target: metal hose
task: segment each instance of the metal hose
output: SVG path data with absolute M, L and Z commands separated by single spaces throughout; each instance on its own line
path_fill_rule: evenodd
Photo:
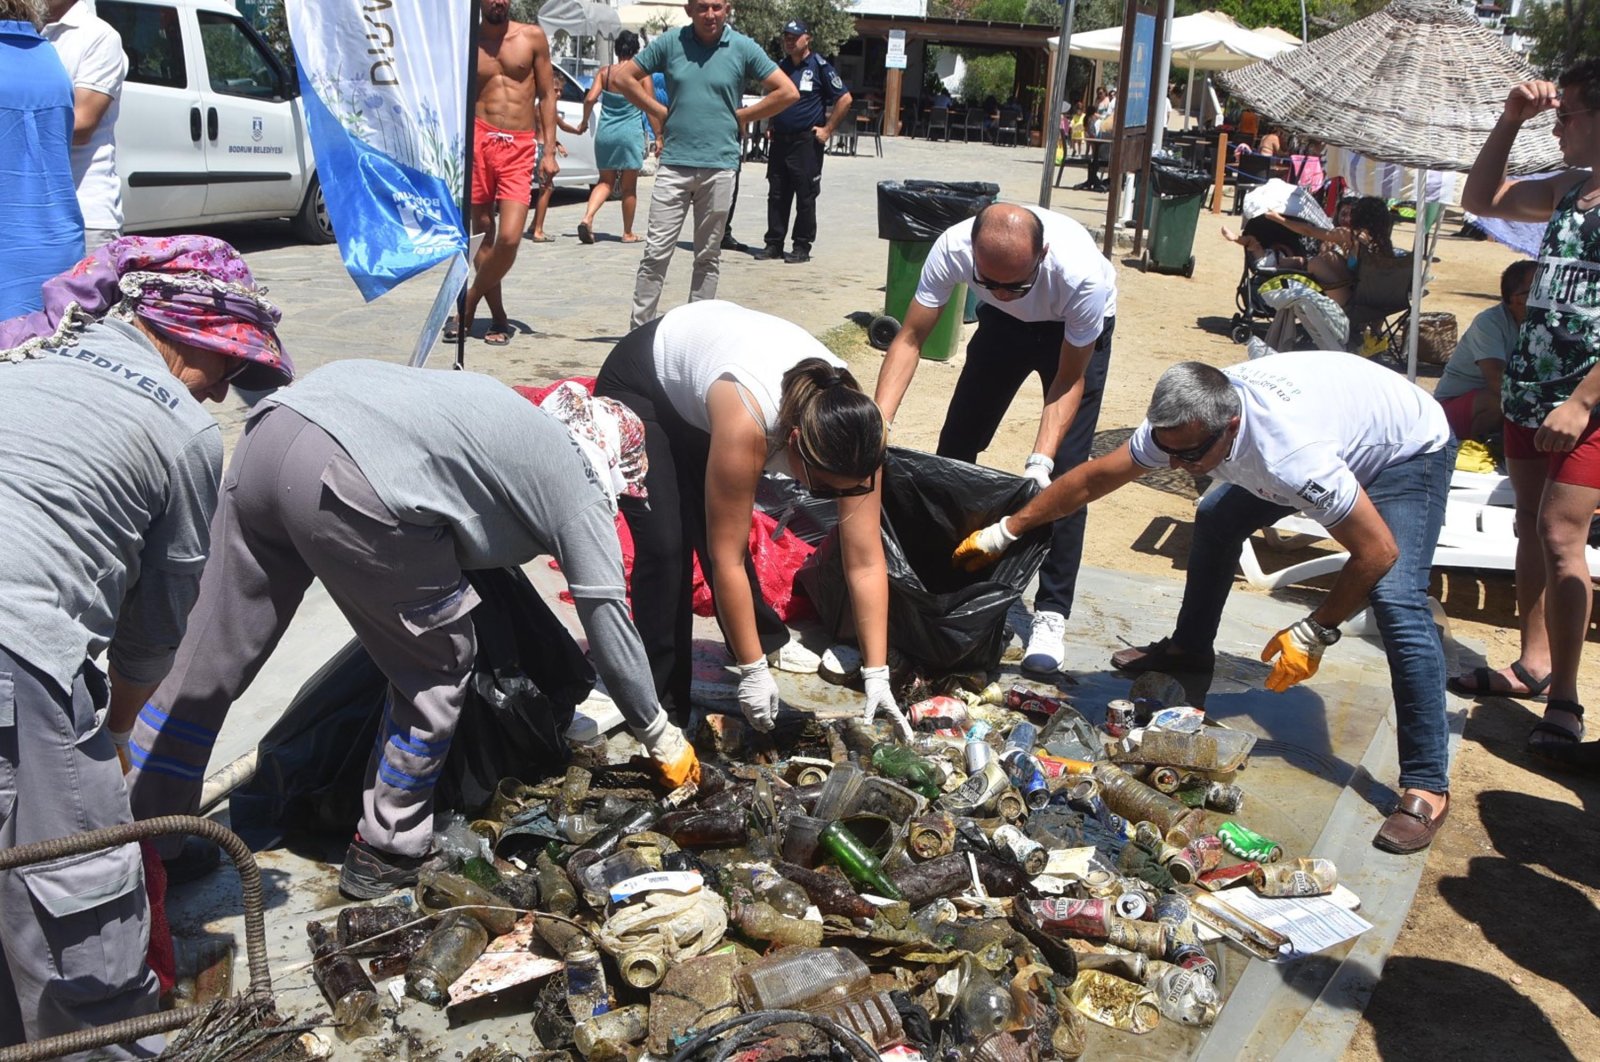
M 271 979 L 267 962 L 261 875 L 250 850 L 236 834 L 211 820 L 198 817 L 173 815 L 138 821 L 58 839 L 0 850 L 0 871 L 110 848 L 167 834 L 192 834 L 213 841 L 232 859 L 240 876 L 250 994 L 267 1000 L 271 994 Z M 194 1006 L 132 1018 L 31 1043 L 0 1048 L 0 1062 L 34 1062 L 135 1040 L 181 1028 L 210 1010 L 207 1006 Z

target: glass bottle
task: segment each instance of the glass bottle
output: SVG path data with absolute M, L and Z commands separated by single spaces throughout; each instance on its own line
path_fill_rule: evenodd
M 577 909 L 577 897 L 576 892 L 566 874 L 547 853 L 540 853 L 536 861 L 534 872 L 538 882 L 542 910 L 568 917 Z
M 511 931 L 520 913 L 510 908 L 502 898 L 457 874 L 426 869 L 418 878 L 418 900 L 431 911 L 462 907 L 470 908 L 466 913 L 480 921 L 492 936 L 498 936 Z
M 815 947 L 821 944 L 823 927 L 821 922 L 785 916 L 768 904 L 758 901 L 749 903 L 735 903 L 730 910 L 730 920 L 747 936 L 781 946 Z
M 441 1007 L 448 1001 L 448 989 L 476 960 L 486 949 L 489 937 L 488 932 L 479 920 L 464 912 L 456 911 L 445 915 L 429 938 L 410 960 L 405 973 L 408 994 L 432 1006 Z
M 876 913 L 875 906 L 857 893 L 845 879 L 837 875 L 810 869 L 793 863 L 780 861 L 774 867 L 782 876 L 798 885 L 821 913 L 840 915 L 854 919 L 872 919 Z
M 939 782 L 944 774 L 930 762 L 917 755 L 911 748 L 887 743 L 881 743 L 873 749 L 871 760 L 873 767 L 885 777 L 902 781 L 909 787 L 929 799 L 937 798 L 941 791 Z
M 819 847 L 831 857 L 847 875 L 877 895 L 893 900 L 903 899 L 897 887 L 882 873 L 878 860 L 852 832 L 839 822 L 830 822 L 819 834 Z
M 353 1040 L 375 1032 L 381 1019 L 375 987 L 356 958 L 343 951 L 336 940 L 321 922 L 312 921 L 307 924 L 306 929 L 313 957 L 313 978 L 333 1011 L 333 1018 L 337 1034 L 343 1040 Z

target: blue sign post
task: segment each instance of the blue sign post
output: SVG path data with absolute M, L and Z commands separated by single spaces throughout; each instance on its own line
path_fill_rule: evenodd
M 1138 13 L 1134 20 L 1132 45 L 1122 112 L 1119 121 L 1123 128 L 1143 128 L 1148 122 L 1150 88 L 1154 68 L 1156 19 L 1152 14 Z

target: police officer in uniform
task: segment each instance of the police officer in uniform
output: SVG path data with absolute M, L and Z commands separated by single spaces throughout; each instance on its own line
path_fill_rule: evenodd
M 768 222 L 764 249 L 754 257 L 797 263 L 807 262 L 816 233 L 816 200 L 819 193 L 824 150 L 838 123 L 848 112 L 853 99 L 833 66 L 810 49 L 811 39 L 806 23 L 795 18 L 784 25 L 782 38 L 785 55 L 779 66 L 799 90 L 799 100 L 772 118 L 770 128 Z M 791 199 L 796 205 L 792 253 L 784 254 L 783 244 L 788 229 Z

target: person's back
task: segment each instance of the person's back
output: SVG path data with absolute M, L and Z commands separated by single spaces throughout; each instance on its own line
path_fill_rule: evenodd
M 117 172 L 114 128 L 119 116 L 120 96 L 128 68 L 119 33 L 108 22 L 98 17 L 90 0 L 76 0 L 54 21 L 45 25 L 44 34 L 57 50 L 68 73 L 79 96 L 79 110 L 89 107 L 100 109 L 98 118 L 86 126 L 84 114 L 79 114 L 72 152 L 72 166 L 90 249 L 120 234 L 123 223 L 121 182 Z

